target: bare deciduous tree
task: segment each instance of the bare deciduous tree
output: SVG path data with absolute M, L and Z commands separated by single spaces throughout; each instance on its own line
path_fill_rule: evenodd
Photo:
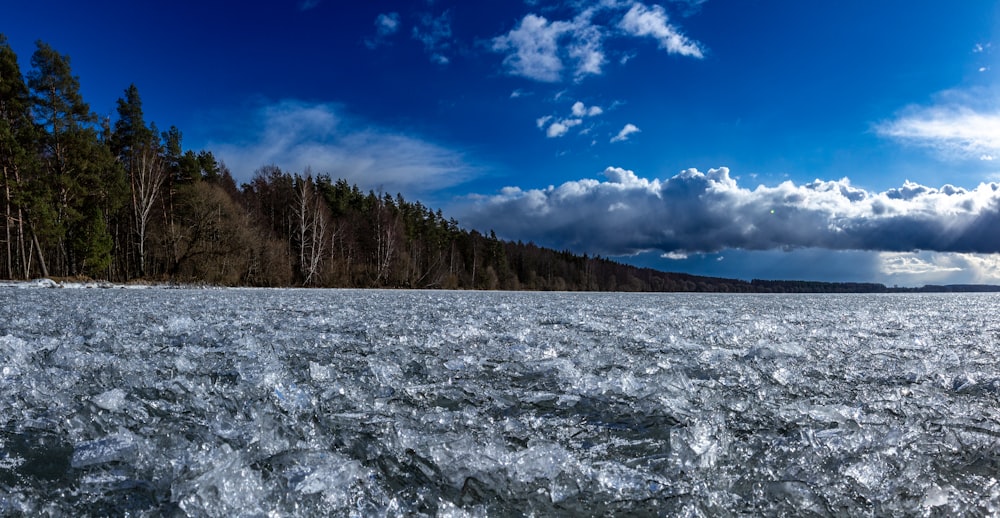
M 158 196 L 167 177 L 167 170 L 165 166 L 158 146 L 149 144 L 142 147 L 136 155 L 137 160 L 130 176 L 130 186 L 134 219 L 136 228 L 139 259 L 139 270 L 140 276 L 144 276 L 146 272 L 146 245 L 148 225 Z
M 311 174 L 304 178 L 296 177 L 297 183 L 295 193 L 299 257 L 299 263 L 303 278 L 303 284 L 308 285 L 314 284 L 319 276 L 325 255 L 325 248 L 328 236 L 329 218 L 324 202 L 317 192 Z

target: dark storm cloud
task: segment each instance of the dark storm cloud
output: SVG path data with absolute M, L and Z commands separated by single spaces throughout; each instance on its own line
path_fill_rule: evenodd
M 775 186 L 741 187 L 725 167 L 703 173 L 691 168 L 664 181 L 637 177 L 632 171 L 611 167 L 604 171 L 605 180 L 584 179 L 541 190 L 507 187 L 497 195 L 474 198 L 461 218 L 477 228 L 491 228 L 506 237 L 594 253 L 621 255 L 653 250 L 678 253 L 714 252 L 726 249 L 760 250 L 810 248 L 840 250 L 906 251 L 917 250 L 984 253 L 1000 252 L 1000 203 L 1000 183 L 981 184 L 972 191 L 951 186 L 934 188 L 907 182 L 902 187 L 878 193 L 854 187 L 847 179 L 800 184 L 785 182 Z

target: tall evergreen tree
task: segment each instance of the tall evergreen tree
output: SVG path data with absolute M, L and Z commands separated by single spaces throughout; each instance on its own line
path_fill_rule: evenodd
M 2 199 L 0 209 L 4 221 L 2 238 L 3 246 L 0 250 L 0 266 L 3 274 L 10 278 L 28 278 L 31 274 L 31 261 L 34 241 L 31 237 L 31 227 L 28 218 L 27 204 L 31 198 L 28 186 L 34 155 L 36 132 L 30 113 L 31 101 L 29 91 L 21 73 L 16 55 L 9 45 L 5 36 L 0 33 L 0 187 Z
M 46 230 L 47 246 L 56 253 L 59 272 L 66 275 L 103 275 L 98 265 L 106 265 L 107 261 L 93 257 L 93 253 L 107 249 L 101 244 L 90 240 L 101 240 L 107 233 L 107 210 L 92 210 L 92 206 L 103 208 L 114 202 L 119 193 L 110 191 L 121 186 L 121 174 L 111 157 L 109 148 L 100 141 L 94 126 L 96 119 L 80 95 L 78 78 L 72 75 L 68 56 L 61 55 L 45 43 L 39 42 L 31 60 L 32 68 L 28 75 L 28 84 L 33 94 L 33 112 L 37 122 L 45 131 L 41 143 L 42 178 L 52 188 L 48 194 L 55 209 L 54 219 L 36 222 Z

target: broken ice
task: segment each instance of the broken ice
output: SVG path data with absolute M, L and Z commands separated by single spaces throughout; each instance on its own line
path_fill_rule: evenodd
M 1000 504 L 1000 374 L 997 370 L 1000 297 L 984 294 L 828 295 L 560 294 L 322 290 L 42 289 L 64 285 L 40 282 L 0 285 L 0 515 L 481 515 L 537 514 L 774 515 L 993 515 Z

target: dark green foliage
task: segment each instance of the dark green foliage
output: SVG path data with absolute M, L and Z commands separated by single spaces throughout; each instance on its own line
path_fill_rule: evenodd
M 110 249 L 107 245 L 107 220 L 119 207 L 124 198 L 122 172 L 106 144 L 99 138 L 95 117 L 79 93 L 79 80 L 72 75 L 68 57 L 60 54 L 44 43 L 39 42 L 31 60 L 32 66 L 27 82 L 32 94 L 32 111 L 36 124 L 44 130 L 36 141 L 39 166 L 33 178 L 25 179 L 26 187 L 33 192 L 33 207 L 28 210 L 31 225 L 40 241 L 39 247 L 50 260 L 42 269 L 52 268 L 66 275 L 96 273 L 110 264 Z M 42 210 L 39 205 L 55 207 L 53 211 Z M 47 188 L 31 188 L 33 184 L 43 183 Z
M 72 237 L 71 248 L 78 266 L 74 267 L 74 272 L 91 277 L 107 277 L 106 273 L 111 261 L 111 254 L 113 246 L 113 241 L 105 223 L 104 217 L 96 203 L 84 207 L 84 213 L 75 223 L 74 227 L 70 233 Z
M 30 273 L 32 257 L 35 250 L 33 236 L 27 210 L 36 204 L 29 183 L 37 166 L 35 151 L 38 132 L 30 113 L 31 100 L 28 88 L 21 74 L 16 55 L 7 42 L 6 37 L 0 34 L 0 205 L 0 216 L 4 221 L 3 232 L 0 236 L 3 245 L 0 251 L 3 255 L 0 264 L 0 274 L 10 277 L 26 277 Z

